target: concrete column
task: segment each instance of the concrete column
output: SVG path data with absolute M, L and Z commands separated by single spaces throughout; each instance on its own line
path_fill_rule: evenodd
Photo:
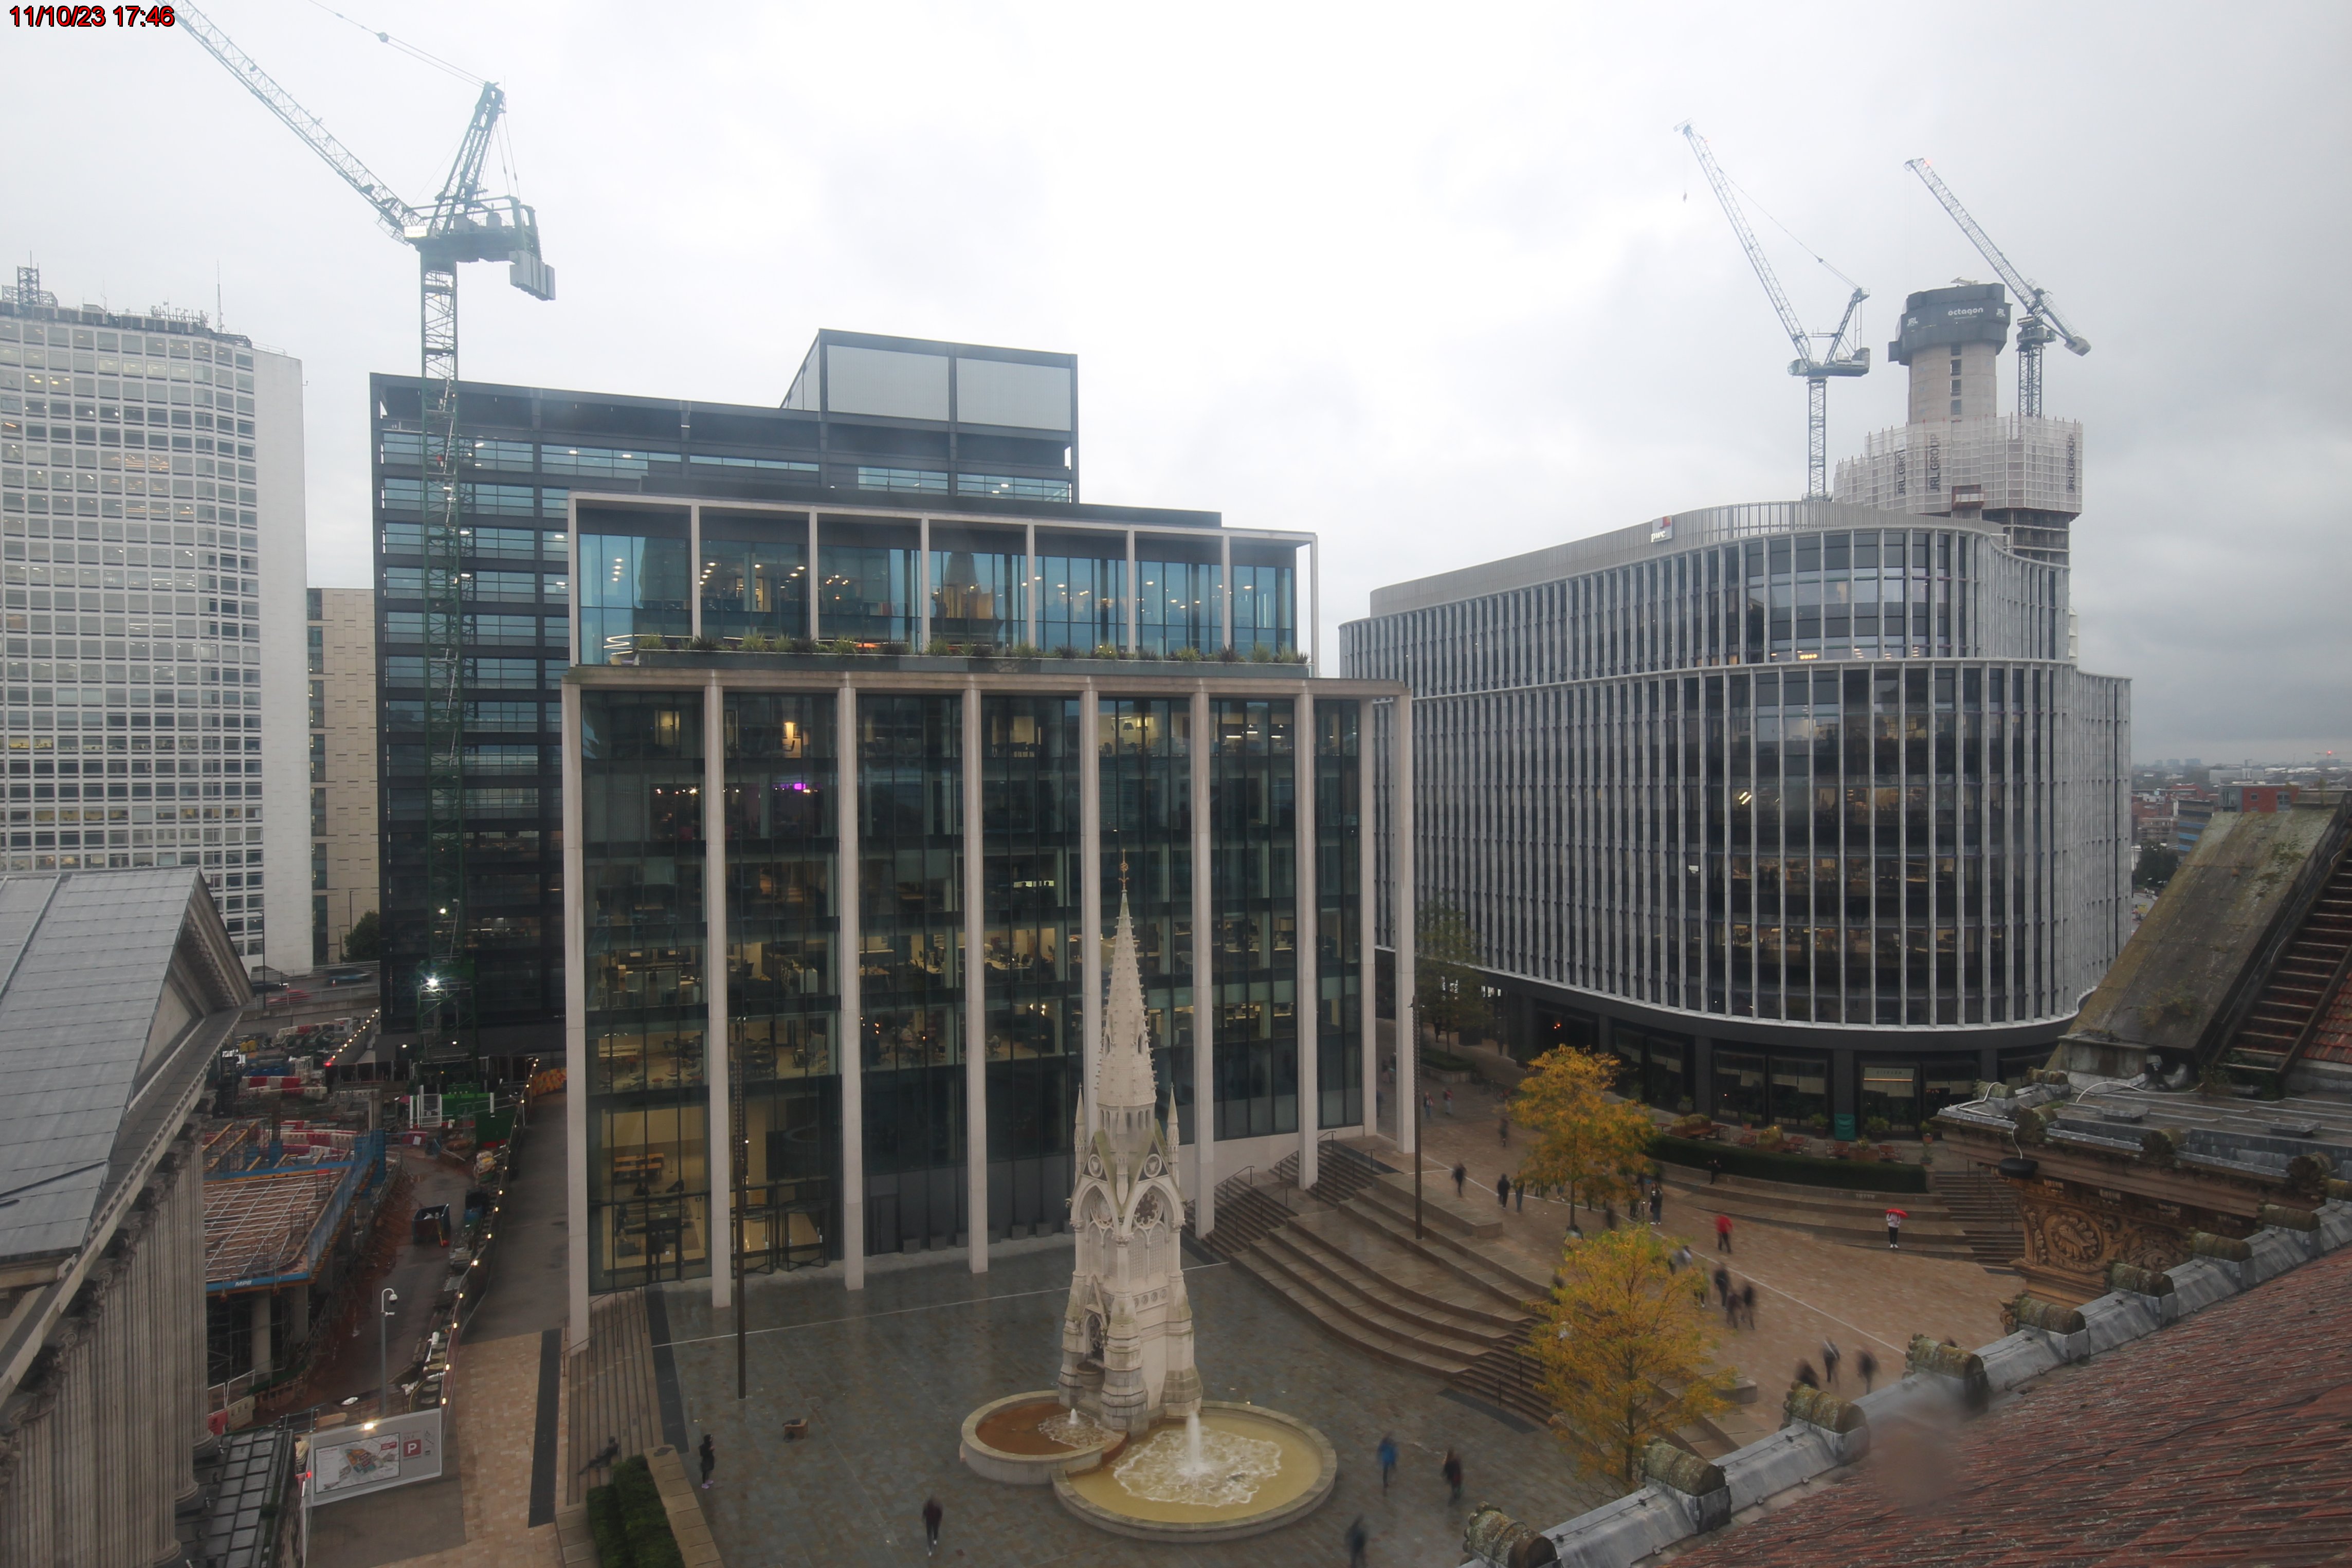
M 927 647 L 931 635 L 932 610 L 930 531 L 930 518 L 925 517 L 919 521 L 919 557 L 916 579 L 916 592 L 919 620 L 919 635 L 916 647 L 919 653 Z
M 310 1331 L 310 1289 L 308 1280 L 288 1287 L 288 1321 L 287 1339 L 289 1345 L 298 1347 L 308 1342 Z
M 1205 1237 L 1214 1230 L 1216 1182 L 1214 1092 L 1215 994 L 1213 961 L 1210 801 L 1211 705 L 1205 683 L 1197 684 L 1192 697 L 1191 814 L 1193 973 L 1193 1072 L 1195 1090 L 1192 1116 L 1196 1151 L 1195 1234 Z
M 1035 524 L 1024 525 L 1024 602 L 1025 608 L 1026 640 L 1033 647 L 1039 645 L 1041 612 L 1036 549 Z
M 1234 647 L 1232 563 L 1232 542 L 1230 534 L 1220 533 L 1220 591 L 1219 595 L 1220 635 L 1219 648 L 1228 649 Z
M 589 1169 L 589 1098 L 593 1087 L 587 1047 L 582 736 L 582 691 L 568 683 L 561 689 L 562 729 L 562 763 L 563 952 L 565 1006 L 567 1247 L 567 1342 L 569 1353 L 577 1355 L 586 1350 L 590 1336 L 590 1256 L 592 1241 Z
M 1312 686 L 1302 680 L 1295 700 L 1293 721 L 1296 805 L 1294 815 L 1297 994 L 1295 1008 L 1299 1043 L 1297 1071 L 1300 1148 L 1297 1186 L 1308 1190 L 1318 1181 L 1320 985 L 1318 944 L 1318 901 L 1316 805 L 1317 730 Z
M 989 1216 L 986 1011 L 983 904 L 984 832 L 982 784 L 983 743 L 982 700 L 977 680 L 968 680 L 962 695 L 962 900 L 964 908 L 963 1029 L 968 1258 L 971 1273 L 984 1274 L 988 1268 Z
M 247 1302 L 253 1367 L 257 1381 L 268 1375 L 275 1368 L 272 1340 L 273 1292 L 260 1289 L 247 1297 Z
M 698 637 L 703 635 L 703 574 L 705 567 L 701 543 L 701 506 L 692 503 L 688 509 L 689 531 L 689 565 L 691 576 L 689 607 L 691 635 Z
M 1131 656 L 1137 652 L 1139 644 L 1139 600 L 1138 563 L 1135 531 L 1129 529 L 1125 531 L 1126 555 L 1126 571 L 1124 584 L 1125 611 L 1125 649 Z
M 862 1289 L 865 1282 L 866 1217 L 863 1178 L 862 1005 L 860 933 L 857 692 L 845 678 L 838 689 L 835 747 L 838 762 L 836 823 L 839 945 L 839 1028 L 844 1273 L 846 1289 Z
M 101 1427 L 96 1370 L 98 1350 L 95 1326 L 87 1311 L 68 1316 L 52 1331 L 48 1347 L 56 1358 L 51 1374 L 56 1391 L 53 1460 L 50 1475 L 50 1509 L 54 1522 L 54 1563 L 60 1564 L 104 1562 L 97 1526 L 101 1505 L 97 1479 Z M 109 1500 L 105 1506 L 119 1506 L 119 1500 Z
M 1359 910 L 1358 943 L 1363 1122 L 1366 1132 L 1378 1131 L 1379 1050 L 1376 973 L 1377 857 L 1376 812 L 1372 741 L 1372 703 L 1360 698 L 1356 704 L 1359 778 L 1354 847 L 1358 858 Z
M 807 515 L 807 618 L 809 636 L 813 638 L 820 637 L 819 531 L 817 514 L 813 511 Z
M 1094 1082 L 1095 1063 L 1100 1035 L 1104 984 L 1102 964 L 1104 887 L 1100 787 L 1100 701 L 1090 679 L 1084 689 L 1080 764 L 1081 1008 L 1080 1097 L 1085 1126 L 1090 1130 L 1095 1126 Z
M 706 1153 L 709 1189 L 708 1254 L 711 1261 L 711 1300 L 714 1308 L 729 1308 L 732 1294 L 734 1243 L 733 1224 L 735 1132 L 731 1114 L 732 1103 L 726 896 L 724 689 L 714 670 L 703 688 L 704 771 L 701 790 L 705 863 L 706 1119 Z
M 1401 692 L 1395 699 L 1392 742 L 1392 819 L 1393 923 L 1396 977 L 1395 991 L 1398 1033 L 1399 1149 L 1418 1158 L 1420 1113 L 1417 1082 L 1418 1032 L 1414 990 L 1417 899 L 1413 864 L 1414 829 L 1411 695 Z

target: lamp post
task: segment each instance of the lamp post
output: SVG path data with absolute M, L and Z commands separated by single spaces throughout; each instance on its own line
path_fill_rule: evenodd
M 380 1389 L 379 1397 L 379 1419 L 391 1414 L 391 1386 L 388 1374 L 388 1327 L 393 1307 L 398 1300 L 396 1291 L 387 1286 L 380 1291 L 379 1332 Z

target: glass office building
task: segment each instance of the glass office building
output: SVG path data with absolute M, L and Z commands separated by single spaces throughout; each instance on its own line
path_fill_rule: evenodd
M 1175 1096 L 1198 1226 L 1213 1228 L 1216 1180 L 1298 1157 L 1311 1181 L 1318 1137 L 1363 1129 L 1373 1096 L 1363 957 L 1369 940 L 1369 710 L 1400 687 L 1314 679 L 1297 629 L 1312 623 L 1313 539 L 1224 527 L 1217 515 L 940 489 L 704 500 L 580 486 L 565 497 L 574 604 L 562 689 L 564 983 L 577 1220 L 572 1299 L 656 1280 L 709 1277 L 723 1300 L 737 1244 L 750 1271 L 835 1268 L 856 1287 L 871 1255 L 958 1248 L 981 1268 L 991 1247 L 1060 1231 L 1108 950 L 1122 899 L 1134 915 L 1160 1082 Z
M 1695 511 L 1374 593 L 1370 616 L 1341 628 L 1348 674 L 1410 684 L 1417 769 L 1412 784 L 1422 903 L 1459 907 L 1478 934 L 1509 1044 L 1523 1056 L 1562 1043 L 1613 1048 L 1627 1063 L 1622 1086 L 1656 1105 L 1836 1136 L 1913 1131 L 1937 1106 L 2043 1056 L 2128 934 L 2128 682 L 2079 671 L 2068 651 L 2067 568 L 2016 553 L 1997 527 L 1927 526 L 1879 510 L 1814 500 Z

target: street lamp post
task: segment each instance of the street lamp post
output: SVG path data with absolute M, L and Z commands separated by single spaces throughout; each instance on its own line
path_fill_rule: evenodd
M 391 1386 L 388 1374 L 388 1327 L 393 1307 L 398 1301 L 397 1291 L 387 1286 L 380 1292 L 379 1333 L 380 1388 L 379 1396 L 379 1419 L 391 1414 Z

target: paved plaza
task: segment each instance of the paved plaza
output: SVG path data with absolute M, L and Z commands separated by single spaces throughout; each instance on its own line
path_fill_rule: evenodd
M 985 1565 L 1345 1563 L 1344 1531 L 1360 1512 L 1368 1521 L 1374 1564 L 1458 1564 L 1462 1524 L 1480 1501 L 1545 1526 L 1603 1500 L 1547 1434 L 1456 1400 L 1433 1380 L 1369 1360 L 1311 1323 L 1247 1273 L 1186 1249 L 1202 1375 L 1209 1398 L 1263 1402 L 1318 1426 L 1340 1456 L 1337 1489 L 1318 1510 L 1286 1529 L 1252 1540 L 1187 1547 L 1133 1542 L 1102 1533 L 1066 1514 L 1048 1489 L 996 1485 L 972 1475 L 955 1457 L 962 1416 L 988 1398 L 1052 1386 L 1070 1268 L 1067 1237 L 970 1275 L 960 1260 L 872 1276 L 857 1295 L 831 1279 L 752 1282 L 749 1323 L 750 1399 L 737 1403 L 732 1322 L 709 1310 L 707 1288 L 670 1288 L 666 1303 L 689 1444 L 712 1432 L 719 1457 L 717 1485 L 702 1495 L 714 1533 L 730 1568 L 914 1563 L 923 1559 L 919 1511 L 933 1493 L 946 1509 L 940 1562 Z M 1402 1455 L 1394 1492 L 1383 1499 L 1374 1453 L 1382 1433 L 1393 1433 Z M 1467 1476 L 1463 1504 L 1450 1507 L 1438 1468 L 1449 1446 L 1462 1453 Z M 810 1415 L 810 1439 L 786 1444 L 781 1423 Z

